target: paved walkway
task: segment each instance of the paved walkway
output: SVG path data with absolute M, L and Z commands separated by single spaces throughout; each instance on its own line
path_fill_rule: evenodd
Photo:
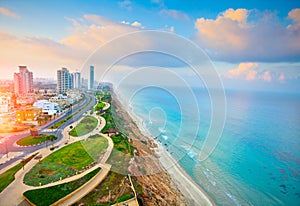
M 107 110 L 110 106 L 110 104 L 106 102 L 102 102 L 105 104 L 105 108 L 104 106 L 103 110 Z
M 92 180 L 82 187 L 78 189 L 79 190 L 74 193 L 76 194 L 70 194 L 70 196 L 66 196 L 66 197 L 58 201 L 59 202 L 57 205 L 68 206 L 73 204 L 78 201 L 90 192 L 97 186 L 106 178 L 109 173 L 110 169 L 111 166 L 109 165 L 105 166 L 103 165 L 100 171 Z M 56 203 L 54 204 L 56 205 Z
M 13 205 L 17 205 L 24 200 L 23 197 L 23 193 L 28 190 L 46 187 L 46 185 L 40 187 L 36 187 L 25 185 L 23 181 L 25 174 L 29 172 L 32 168 L 32 167 L 38 163 L 38 160 L 33 159 L 25 165 L 24 169 L 19 170 L 15 175 L 15 179 L 6 189 L 1 192 L 0 197 L 0 203 L 7 206 Z M 78 137 L 69 137 L 70 125 L 74 128 L 84 117 L 79 120 L 69 125 L 62 130 L 63 138 L 56 144 L 60 149 L 65 146 L 66 146 L 65 142 L 71 143 L 79 141 L 87 138 L 93 135 L 98 134 L 104 127 L 106 123 L 105 118 L 98 116 L 94 113 L 92 116 L 96 117 L 98 120 L 98 125 L 93 131 L 88 134 Z M 99 167 L 103 168 L 99 174 L 98 174 L 96 179 L 93 183 L 86 185 L 85 189 L 79 191 L 90 191 L 100 183 L 101 178 L 104 179 L 110 170 L 110 165 L 108 169 L 107 164 L 102 164 L 107 161 L 112 151 L 113 147 L 113 141 L 108 136 L 103 134 L 103 135 L 108 141 L 108 147 L 105 154 L 100 163 L 93 167 L 95 170 L 95 167 Z M 51 186 L 68 182 L 75 180 L 83 176 L 82 173 L 58 182 L 47 184 L 47 186 Z M 43 148 L 35 152 L 39 152 L 39 155 L 42 155 L 43 159 L 53 152 L 49 148 Z M 77 195 L 73 195 L 76 197 L 80 197 L 84 192 L 81 192 Z M 97 185 L 95 184 L 97 180 Z

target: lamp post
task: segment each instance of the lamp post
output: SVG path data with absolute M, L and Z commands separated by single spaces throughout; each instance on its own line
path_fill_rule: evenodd
M 7 141 L 5 141 L 5 145 L 7 158 L 8 158 L 8 152 Z

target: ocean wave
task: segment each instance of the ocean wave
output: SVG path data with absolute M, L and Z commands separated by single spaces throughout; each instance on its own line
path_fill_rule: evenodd
M 191 159 L 196 160 L 195 157 L 198 155 L 197 152 L 194 151 L 194 150 L 187 146 L 180 146 L 185 149 L 186 153 Z
M 164 128 L 160 127 L 157 129 L 163 134 L 167 133 L 166 132 L 166 130 Z
M 235 196 L 227 192 L 225 192 L 226 196 L 230 198 L 235 204 L 235 205 L 240 206 L 242 205 L 240 203 Z
M 164 140 L 168 140 L 168 136 L 164 135 L 160 135 L 162 136 L 163 139 L 164 137 Z

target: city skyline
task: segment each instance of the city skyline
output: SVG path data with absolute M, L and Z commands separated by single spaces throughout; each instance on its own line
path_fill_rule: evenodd
M 168 1 L 100 1 L 84 4 L 81 0 L 75 3 L 68 1 L 50 3 L 44 2 L 34 3 L 30 1 L 25 4 L 15 1 L 3 1 L 0 5 L 1 9 L 0 16 L 4 20 L 0 22 L 0 40 L 3 47 L 0 52 L 4 59 L 0 66 L 1 78 L 11 78 L 10 72 L 21 64 L 25 64 L 34 72 L 37 77 L 55 77 L 54 73 L 58 68 L 65 67 L 80 71 L 85 70 L 84 62 L 93 51 L 116 37 L 132 32 L 151 30 L 164 31 L 179 35 L 193 42 L 202 48 L 210 58 L 223 81 L 226 88 L 253 90 L 260 90 L 298 92 L 297 87 L 300 83 L 299 77 L 300 59 L 300 38 L 299 34 L 300 10 L 296 1 L 285 2 L 281 0 L 277 0 L 270 4 L 257 1 L 244 3 L 233 1 L 227 1 L 220 4 L 207 1 L 198 2 L 194 1 L 188 4 L 179 1 L 175 3 Z M 187 76 L 186 67 L 177 67 L 169 63 L 156 62 L 155 66 L 161 66 L 178 71 Z M 140 66 L 129 61 L 122 64 L 116 70 L 120 73 L 125 69 L 135 68 Z M 69 8 L 67 12 L 54 9 L 58 6 Z M 26 53 L 20 52 L 30 45 L 31 49 Z M 108 67 L 97 67 L 97 71 Z M 32 11 L 39 10 L 43 15 Z M 126 48 L 126 43 L 119 45 Z M 26 8 L 26 12 L 18 8 Z M 145 63 L 152 65 L 152 61 Z M 111 55 L 116 51 L 111 50 Z M 154 42 L 146 42 L 150 45 Z

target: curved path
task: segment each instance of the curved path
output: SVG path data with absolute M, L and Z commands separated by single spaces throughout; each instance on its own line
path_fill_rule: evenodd
M 63 180 L 52 183 L 42 186 L 37 187 L 25 185 L 23 181 L 25 174 L 31 170 L 33 166 L 39 162 L 33 159 L 25 165 L 24 169 L 19 170 L 15 175 L 15 180 L 5 189 L 0 193 L 0 203 L 7 206 L 12 205 L 17 205 L 24 200 L 23 195 L 24 192 L 31 189 L 36 189 L 60 184 L 72 181 L 78 179 L 89 172 L 79 174 Z M 89 192 L 95 187 L 106 177 L 110 170 L 110 165 L 105 164 L 111 153 L 113 148 L 113 141 L 106 134 L 100 134 L 107 139 L 108 143 L 108 147 L 101 161 L 88 171 L 91 171 L 96 168 L 101 167 L 101 171 L 97 174 L 93 180 L 86 185 L 77 192 L 71 196 L 73 197 L 67 200 L 76 202 Z M 103 129 L 106 124 L 106 122 L 104 118 L 93 113 L 92 117 L 93 116 L 98 119 L 98 124 L 96 128 L 91 132 L 85 135 L 79 137 L 71 138 L 68 133 L 70 129 L 69 128 L 70 125 L 75 126 L 80 122 L 83 117 L 75 122 L 65 127 L 62 133 L 62 137 L 56 145 L 60 148 L 66 146 L 65 142 L 73 143 L 87 138 L 93 135 L 97 134 Z M 43 159 L 52 153 L 49 148 L 43 148 L 37 151 L 41 156 L 42 154 Z M 65 205 L 63 201 L 59 204 Z
M 66 113 L 60 116 L 46 124 L 39 127 L 40 130 L 44 131 L 40 133 L 49 134 L 55 134 L 58 138 L 54 143 L 60 142 L 63 137 L 61 128 L 64 128 L 71 124 L 75 121 L 82 117 L 83 113 L 91 109 L 96 103 L 95 97 L 86 94 L 85 100 L 77 105 L 73 106 L 72 110 L 67 111 Z M 36 146 L 24 147 L 17 147 L 14 143 L 18 140 L 29 135 L 29 131 L 22 131 L 24 132 L 6 134 L 6 137 L 2 139 L 2 143 L 0 145 L 0 153 L 6 153 L 5 147 L 7 146 L 8 151 L 13 152 L 23 152 L 22 156 L 18 156 L 13 158 L 9 158 L 6 163 L 0 166 L 0 173 L 2 173 L 15 165 L 25 157 L 45 147 L 45 145 L 41 144 Z M 56 130 L 46 132 L 45 133 L 44 129 L 50 127 L 68 116 L 73 114 L 73 113 L 78 111 L 79 109 L 83 109 L 78 113 L 61 125 L 61 127 Z

